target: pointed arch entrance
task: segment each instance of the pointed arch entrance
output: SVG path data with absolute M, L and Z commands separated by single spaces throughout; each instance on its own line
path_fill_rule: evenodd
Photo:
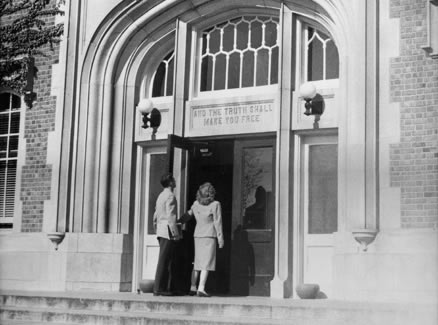
M 278 81 L 273 99 L 273 119 L 265 119 L 263 132 L 275 138 L 275 183 L 274 272 L 269 291 L 271 296 L 288 297 L 293 295 L 293 221 L 294 179 L 291 167 L 293 159 L 293 133 L 295 129 L 307 129 L 308 125 L 299 112 L 303 103 L 296 89 L 304 80 L 298 65 L 305 61 L 298 45 L 297 21 L 313 22 L 334 39 L 339 51 L 340 62 L 338 90 L 327 88 L 323 94 L 328 98 L 327 117 L 335 110 L 337 115 L 325 125 L 321 123 L 322 128 L 339 128 L 339 168 L 349 167 L 352 160 L 361 163 L 366 149 L 353 150 L 352 144 L 363 144 L 364 122 L 357 122 L 362 117 L 364 110 L 356 109 L 347 112 L 346 103 L 352 96 L 346 90 L 362 95 L 364 82 L 348 86 L 347 67 L 360 61 L 356 57 L 345 59 L 349 36 L 343 32 L 350 29 L 345 24 L 346 9 L 336 2 L 255 1 L 244 5 L 234 1 L 202 1 L 194 5 L 192 1 L 167 0 L 159 3 L 122 3 L 109 15 L 95 35 L 86 53 L 80 80 L 80 90 L 74 112 L 75 132 L 67 136 L 73 144 L 70 155 L 75 159 L 72 165 L 66 163 L 63 168 L 71 171 L 71 196 L 64 199 L 71 208 L 62 222 L 70 231 L 133 234 L 136 220 L 143 217 L 137 208 L 139 193 L 135 186 L 142 153 L 164 144 L 168 134 L 194 138 L 211 136 L 221 138 L 224 134 L 214 133 L 209 135 L 191 126 L 190 113 L 202 104 L 195 88 L 197 80 L 196 59 L 197 30 L 240 15 L 270 15 L 278 17 L 280 35 Z M 152 64 L 154 57 L 162 49 L 169 50 L 175 48 L 174 64 L 175 68 L 173 93 L 168 102 L 158 100 L 157 104 L 164 115 L 163 124 L 154 140 L 140 125 L 141 116 L 134 107 L 145 94 L 145 78 L 159 63 L 161 59 Z M 351 193 L 346 191 L 347 176 L 339 176 L 339 224 L 342 230 L 349 226 L 345 216 L 352 207 L 346 203 Z M 186 162 L 183 154 L 176 156 L 176 166 L 180 166 L 178 191 L 182 209 L 186 203 L 186 179 L 181 167 Z M 254 136 L 257 131 L 231 129 L 225 132 L 226 137 Z M 359 189 L 356 193 L 362 193 L 366 182 L 362 174 L 350 187 Z M 356 120 L 354 128 L 349 128 L 347 121 Z M 361 222 L 362 217 L 358 216 L 352 223 Z M 360 194 L 358 199 L 361 203 L 365 198 Z

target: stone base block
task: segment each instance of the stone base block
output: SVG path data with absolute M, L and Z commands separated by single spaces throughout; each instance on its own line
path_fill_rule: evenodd
M 131 291 L 132 281 L 132 236 L 120 234 L 91 234 L 67 233 L 56 251 L 45 233 L 35 233 L 33 234 L 10 234 L 0 235 L 0 289 L 7 290 L 22 290 L 71 291 L 82 290 L 105 291 Z

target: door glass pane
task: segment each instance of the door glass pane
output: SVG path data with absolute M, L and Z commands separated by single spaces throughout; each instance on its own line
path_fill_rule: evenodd
M 273 179 L 273 147 L 254 147 L 252 148 L 247 148 L 243 150 L 242 197 L 242 203 L 243 211 L 242 211 L 244 227 L 248 229 L 267 229 L 271 228 L 270 219 L 274 212 L 274 199 L 272 179 Z
M 156 200 L 162 189 L 160 182 L 160 180 L 163 174 L 166 173 L 167 160 L 167 156 L 164 152 L 163 154 L 150 154 L 150 166 L 148 166 L 149 172 L 149 185 L 148 208 L 147 214 L 148 218 L 147 225 L 147 229 L 148 234 L 155 234 L 155 231 L 153 223 L 153 217 L 155 209 Z
M 337 231 L 337 144 L 327 144 L 323 145 L 313 145 L 309 147 L 309 206 L 308 211 L 309 215 L 308 222 L 308 230 L 309 234 L 329 234 Z

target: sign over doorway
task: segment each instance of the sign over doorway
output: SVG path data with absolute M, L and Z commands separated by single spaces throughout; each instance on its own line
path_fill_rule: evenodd
M 268 96 L 254 96 L 235 98 L 200 100 L 187 102 L 187 124 L 188 136 L 209 136 L 229 134 L 237 134 L 276 131 L 277 102 L 274 95 Z

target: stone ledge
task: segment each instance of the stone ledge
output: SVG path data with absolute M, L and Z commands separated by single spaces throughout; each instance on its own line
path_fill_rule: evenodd
M 304 300 L 276 299 L 257 297 L 214 297 L 207 299 L 195 297 L 155 297 L 150 294 L 80 292 L 34 292 L 3 291 L 0 292 L 4 319 L 15 315 L 42 320 L 58 321 L 62 320 L 70 324 L 80 320 L 84 323 L 97 324 L 105 324 L 128 320 L 130 324 L 146 324 L 160 322 L 160 324 L 222 324 L 226 323 L 241 324 L 283 324 L 287 323 L 315 325 L 319 324 L 330 325 L 345 325 L 349 324 L 362 325 L 375 325 L 379 324 L 398 325 L 434 325 L 437 318 L 437 310 L 435 304 L 412 304 L 355 302 L 328 300 Z

